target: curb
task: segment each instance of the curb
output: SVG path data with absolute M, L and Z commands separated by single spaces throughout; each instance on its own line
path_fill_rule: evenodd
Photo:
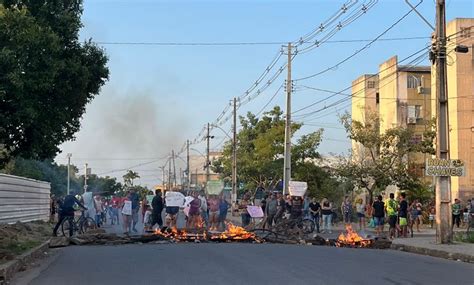
M 0 265 L 0 285 L 8 284 L 8 281 L 11 280 L 16 273 L 24 269 L 28 263 L 34 259 L 39 258 L 43 256 L 45 251 L 49 250 L 49 239 L 40 245 L 26 252 L 12 260 L 4 264 Z
M 452 260 L 456 260 L 465 262 L 470 263 L 474 263 L 474 256 L 472 255 L 460 253 L 456 253 L 440 250 L 426 248 L 401 244 L 393 244 L 392 242 L 391 249 L 418 254 L 441 258 Z

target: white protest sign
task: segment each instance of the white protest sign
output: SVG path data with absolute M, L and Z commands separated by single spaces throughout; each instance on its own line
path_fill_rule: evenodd
M 263 218 L 264 216 L 263 210 L 262 207 L 258 206 L 247 206 L 247 211 L 252 218 Z
M 290 181 L 289 184 L 289 192 L 291 196 L 304 196 L 307 190 L 307 182 L 295 181 Z
M 166 191 L 165 198 L 166 206 L 169 207 L 182 207 L 184 206 L 185 196 L 181 193 L 180 192 L 168 191 L 167 193 Z
M 208 181 L 206 187 L 206 191 L 208 195 L 219 195 L 222 191 L 224 188 L 224 182 L 220 180 L 217 180 L 213 181 Z
M 122 214 L 127 215 L 132 215 L 132 202 L 127 200 L 128 201 L 124 201 L 124 205 L 122 209 Z

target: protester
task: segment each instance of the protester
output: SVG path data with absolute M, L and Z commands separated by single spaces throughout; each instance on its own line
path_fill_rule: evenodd
M 144 230 L 145 232 L 151 230 L 152 218 L 152 211 L 150 205 L 146 204 L 145 206 L 144 204 L 145 212 L 143 219 Z
M 103 204 L 100 196 L 99 195 L 95 195 L 94 198 L 94 205 L 96 213 L 95 218 L 96 225 L 101 228 L 102 222 Z
M 217 230 L 219 223 L 219 206 L 220 202 L 217 196 L 215 195 L 210 195 L 209 199 L 208 199 L 209 219 L 210 230 Z
M 277 223 L 283 216 L 285 211 L 286 203 L 286 202 L 282 194 L 281 193 L 277 193 L 277 212 L 274 218 L 274 222 Z
M 57 232 L 59 228 L 59 227 L 65 219 L 70 218 L 74 219 L 74 206 L 77 205 L 81 208 L 87 211 L 87 208 L 73 195 L 75 195 L 74 190 L 71 190 L 70 194 L 66 196 L 60 206 L 58 214 L 59 215 L 58 220 L 53 230 L 53 236 L 57 236 Z M 74 232 L 73 225 L 72 223 L 69 223 L 69 236 L 72 236 Z
M 395 238 L 396 229 L 397 225 L 397 215 L 398 203 L 394 198 L 394 193 L 390 193 L 389 198 L 385 203 L 386 211 L 388 217 L 389 229 L 389 235 L 391 239 Z
M 201 206 L 201 201 L 198 197 L 198 193 L 196 192 L 192 192 L 190 196 L 194 199 L 189 203 L 189 206 L 188 217 L 186 225 L 189 229 L 197 227 L 200 220 Z
M 161 190 L 155 190 L 155 195 L 152 200 L 152 217 L 151 226 L 149 227 L 153 228 L 156 224 L 161 229 L 163 225 L 162 214 L 162 213 L 164 206 Z
M 463 227 L 467 227 L 469 223 L 469 211 L 467 207 L 465 207 L 463 211 L 463 216 L 462 225 Z
M 305 196 L 303 202 L 303 217 L 305 217 L 309 215 L 309 206 L 311 202 L 311 199 L 307 196 Z
M 332 228 L 332 206 L 328 199 L 326 198 L 324 198 L 321 203 L 321 212 L 323 220 L 322 234 L 323 233 L 332 233 L 331 226 Z
M 315 223 L 317 233 L 320 233 L 320 223 L 321 205 L 316 200 L 316 198 L 312 198 L 312 200 L 310 204 L 309 205 L 309 210 L 312 217 Z
M 49 218 L 50 223 L 54 222 L 55 220 L 56 213 L 58 212 L 58 207 L 57 200 L 54 194 L 52 194 L 50 198 L 50 220 Z
M 208 212 L 208 207 L 207 200 L 205 196 L 204 191 L 201 191 L 199 194 L 198 198 L 200 199 L 201 203 L 200 210 L 201 218 L 202 218 L 204 222 L 206 227 L 210 226 L 209 225 Z
M 408 220 L 407 222 L 408 214 L 408 203 L 406 200 L 406 195 L 403 191 L 400 195 L 400 201 L 398 213 L 399 223 L 402 237 L 407 237 L 407 230 Z
M 285 218 L 289 218 L 291 214 L 292 202 L 291 197 L 290 195 L 286 195 L 285 204 Z
M 267 193 L 264 193 L 264 194 L 260 202 L 260 205 L 262 209 L 262 212 L 265 213 L 266 206 L 268 198 L 269 198 Z
M 418 232 L 420 232 L 420 219 L 422 214 L 421 207 L 421 202 L 420 204 L 416 198 L 413 203 L 409 206 L 409 210 L 410 230 L 412 238 L 413 236 L 413 226 L 416 225 L 417 231 Z
M 165 226 L 168 228 L 176 228 L 177 224 L 177 216 L 179 212 L 179 206 L 177 206 L 165 205 L 165 211 L 166 215 L 165 222 Z
M 341 211 L 343 218 L 345 224 L 349 224 L 351 223 L 352 211 L 352 202 L 351 202 L 349 197 L 347 196 L 345 196 L 344 200 L 341 205 Z
M 230 205 L 224 197 L 222 194 L 220 198 L 219 209 L 219 225 L 223 231 L 226 227 L 225 223 L 228 211 Z
M 454 203 L 452 205 L 452 228 L 454 228 L 455 223 L 458 229 L 460 227 L 461 209 L 461 202 L 460 200 L 456 198 Z
M 132 218 L 133 211 L 132 208 L 131 194 L 129 190 L 126 196 L 122 201 L 121 209 L 122 215 L 123 224 L 124 234 L 129 234 L 131 230 Z
M 377 200 L 373 202 L 372 207 L 373 208 L 372 212 L 372 216 L 373 216 L 376 228 L 376 233 L 378 237 L 382 234 L 383 234 L 385 210 L 385 203 L 381 200 L 383 199 L 381 195 L 377 196 Z
M 117 225 L 120 225 L 119 216 L 119 210 L 120 200 L 122 200 L 118 197 L 114 197 L 111 199 L 110 206 L 110 214 L 111 224 L 114 225 L 116 221 Z
M 430 228 L 433 228 L 434 227 L 435 217 L 436 210 L 434 205 L 430 205 L 429 212 L 429 218 L 430 224 Z
M 358 198 L 356 202 L 356 211 L 359 222 L 359 230 L 365 230 L 366 228 L 366 215 L 365 217 L 366 206 L 362 198 Z
M 276 197 L 277 196 L 273 193 L 272 193 L 269 198 L 267 203 L 266 204 L 265 212 L 264 212 L 266 217 L 265 226 L 267 226 L 271 229 L 273 225 L 278 209 L 278 203 Z
M 239 204 L 239 208 L 241 216 L 242 227 L 245 227 L 249 225 L 251 220 L 251 217 L 247 210 L 247 206 L 251 205 L 248 194 L 245 194 L 243 198 L 240 202 Z
M 140 200 L 139 196 L 136 192 L 136 190 L 132 188 L 130 191 L 129 198 L 132 203 L 132 229 L 134 232 L 138 232 L 136 228 L 136 224 L 138 223 L 139 214 L 140 204 Z
M 303 213 L 303 198 L 299 196 L 292 196 L 291 201 L 291 212 L 290 218 L 292 219 L 296 219 L 301 217 Z

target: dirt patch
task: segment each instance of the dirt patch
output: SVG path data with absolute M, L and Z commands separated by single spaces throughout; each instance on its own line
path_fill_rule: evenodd
M 15 224 L 0 224 L 0 264 L 13 259 L 17 256 L 39 245 L 51 237 L 52 226 L 49 223 L 40 221 L 24 223 L 19 222 Z

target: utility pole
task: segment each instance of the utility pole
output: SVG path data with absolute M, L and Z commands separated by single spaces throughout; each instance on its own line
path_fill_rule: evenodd
M 232 151 L 232 200 L 232 205 L 234 205 L 237 201 L 237 130 L 236 132 L 237 126 L 237 100 L 234 96 L 233 103 L 233 130 Z
M 186 161 L 187 165 L 186 169 L 187 175 L 187 189 L 190 190 L 191 179 L 190 162 L 189 146 L 190 144 L 188 139 L 187 141 L 187 148 L 186 146 L 187 152 L 187 157 Z
M 163 167 L 160 167 L 160 169 L 162 172 L 162 178 L 163 190 L 165 190 L 165 186 L 166 182 L 165 184 L 166 179 L 165 174 L 165 166 L 161 166 Z
M 71 194 L 70 193 L 70 163 L 72 155 L 73 154 L 69 153 L 67 155 L 68 160 L 67 171 L 68 172 L 67 175 L 67 195 Z
M 436 0 L 436 40 L 434 48 L 436 71 L 436 99 L 438 100 L 437 133 L 437 140 L 436 144 L 437 148 L 436 155 L 439 159 L 449 159 L 449 134 L 448 129 L 449 125 L 448 116 L 447 77 L 446 70 L 446 31 L 445 0 Z M 436 222 L 437 226 L 436 235 L 437 242 L 443 244 L 452 242 L 451 216 L 450 203 L 451 203 L 450 176 L 438 176 L 436 183 Z
M 87 192 L 87 183 L 88 167 L 88 163 L 85 163 L 85 168 L 84 183 L 84 193 Z
M 173 149 L 172 152 L 172 157 L 173 169 L 173 173 L 174 187 L 178 186 L 177 185 L 176 169 L 175 160 L 175 154 Z
M 285 130 L 285 135 L 284 158 L 284 182 L 283 195 L 289 193 L 288 189 L 289 187 L 289 182 L 291 178 L 291 95 L 292 91 L 291 68 L 292 54 L 291 47 L 292 49 L 291 43 L 288 43 L 288 59 L 287 70 L 286 93 L 287 93 L 286 100 L 286 107 Z
M 171 158 L 168 162 L 168 185 L 167 189 L 170 190 L 172 190 L 171 185 L 172 181 L 171 183 L 172 180 L 171 175 Z
M 210 153 L 210 125 L 208 122 L 207 127 L 207 137 L 206 135 L 207 141 L 206 158 L 206 185 L 207 187 L 207 183 L 210 179 L 210 166 L 209 168 L 210 161 L 209 157 Z

